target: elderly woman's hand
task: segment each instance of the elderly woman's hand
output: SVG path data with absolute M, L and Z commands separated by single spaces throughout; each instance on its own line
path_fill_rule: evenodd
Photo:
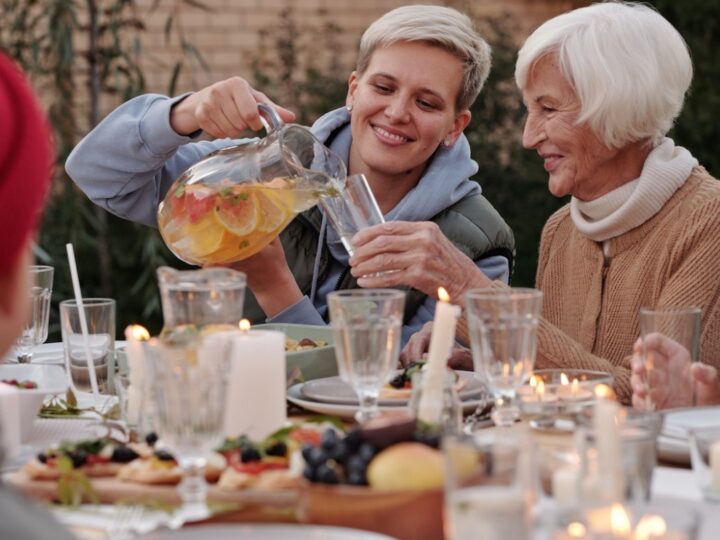
M 413 222 L 394 221 L 360 230 L 352 239 L 355 250 L 350 260 L 352 275 L 358 277 L 358 285 L 368 288 L 389 287 L 409 285 L 432 297 L 436 297 L 438 287 L 443 286 L 455 303 L 461 302 L 464 292 L 472 288 L 489 286 L 491 282 L 478 268 L 473 261 L 456 248 L 434 222 Z
M 652 369 L 648 370 L 642 353 L 643 343 L 639 338 L 634 345 L 634 354 L 631 361 L 633 396 L 632 401 L 634 408 L 647 409 L 650 402 L 658 409 L 720 403 L 720 388 L 718 384 L 717 369 L 700 363 L 691 364 L 690 355 L 687 349 L 675 341 L 660 334 L 651 334 L 645 338 L 645 353 L 652 355 Z
M 423 355 L 428 351 L 432 334 L 432 321 L 425 324 L 419 331 L 412 335 L 400 354 L 400 362 L 404 367 L 414 361 L 418 361 L 423 359 Z M 452 349 L 450 358 L 448 360 L 448 366 L 454 369 L 473 371 L 473 362 L 470 349 L 460 346 L 456 346 Z
M 256 131 L 262 128 L 257 106 L 259 102 L 268 104 L 277 112 L 283 121 L 288 122 L 294 119 L 294 113 L 273 103 L 266 95 L 252 88 L 248 82 L 240 77 L 233 77 L 209 86 L 190 95 L 172 108 L 170 119 L 171 126 L 178 134 L 187 135 L 201 129 L 215 138 L 237 137 L 242 132 L 248 129 Z

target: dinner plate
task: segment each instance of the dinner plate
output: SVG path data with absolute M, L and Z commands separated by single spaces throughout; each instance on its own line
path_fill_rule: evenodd
M 38 345 L 33 349 L 33 358 L 31 363 L 44 364 L 53 364 L 64 365 L 64 351 L 62 342 L 52 342 Z M 115 340 L 115 349 L 120 349 L 125 347 L 125 340 Z M 11 362 L 16 362 L 14 352 L 11 348 L 11 352 L 5 357 Z
M 720 406 L 702 407 L 665 412 L 661 433 L 658 439 L 658 456 L 663 460 L 686 465 L 690 463 L 689 448 L 689 432 L 693 429 L 713 427 L 720 427 Z
M 357 395 L 351 386 L 339 377 L 329 377 L 310 381 L 303 385 L 301 391 L 303 398 L 321 402 L 350 405 L 358 405 Z M 474 372 L 466 371 L 455 371 L 458 375 L 457 387 L 459 387 L 458 395 L 462 401 L 479 398 L 485 390 L 484 385 L 475 377 Z M 410 398 L 411 390 L 397 390 L 390 388 L 382 388 L 380 394 L 379 405 L 407 405 Z
M 277 540 L 282 539 L 305 540 L 393 540 L 389 536 L 362 530 L 320 525 L 278 524 L 249 524 L 217 525 L 206 525 L 173 531 L 166 531 L 142 537 L 147 540 L 203 540 L 209 538 L 216 540 Z
M 287 392 L 287 397 L 288 401 L 302 408 L 315 413 L 336 416 L 345 419 L 353 419 L 355 414 L 359 408 L 358 404 L 353 405 L 323 402 L 306 398 L 302 393 L 302 389 L 303 383 L 290 387 Z M 463 413 L 470 413 L 485 402 L 483 399 L 471 399 L 466 401 L 462 401 Z M 406 406 L 403 402 L 393 405 L 379 405 L 380 411 L 397 411 Z

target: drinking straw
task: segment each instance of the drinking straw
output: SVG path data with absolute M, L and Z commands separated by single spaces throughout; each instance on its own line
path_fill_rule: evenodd
M 67 243 L 66 246 L 72 281 L 78 312 L 87 364 L 89 373 L 92 392 L 95 399 L 99 400 L 99 394 L 96 373 L 93 359 L 91 355 L 89 343 L 89 336 L 86 317 L 80 287 L 75 257 L 73 247 L 71 243 Z

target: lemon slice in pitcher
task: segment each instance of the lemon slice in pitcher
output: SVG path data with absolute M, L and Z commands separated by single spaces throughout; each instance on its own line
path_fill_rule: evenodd
M 257 229 L 261 232 L 272 232 L 285 225 L 292 215 L 292 209 L 293 195 L 291 192 L 277 189 L 259 189 L 254 193 L 257 203 L 259 218 Z
M 216 219 L 228 232 L 238 236 L 246 236 L 256 229 L 258 222 L 258 210 L 255 196 L 248 188 L 242 189 L 233 189 L 221 190 L 217 197 L 213 212 Z

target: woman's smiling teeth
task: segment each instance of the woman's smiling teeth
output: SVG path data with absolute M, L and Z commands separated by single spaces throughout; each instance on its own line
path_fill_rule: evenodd
M 381 127 L 376 125 L 372 127 L 374 131 L 381 139 L 394 143 L 405 143 L 410 141 L 411 139 L 400 134 L 392 133 Z

